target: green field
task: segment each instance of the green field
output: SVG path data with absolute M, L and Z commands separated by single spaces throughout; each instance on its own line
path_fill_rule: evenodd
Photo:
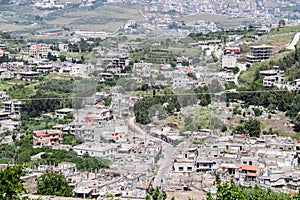
M 0 19 L 0 29 L 4 30 L 20 32 L 49 32 L 57 30 L 62 30 L 62 27 L 66 27 L 70 29 L 77 29 L 91 31 L 102 31 L 113 32 L 123 25 L 129 20 L 135 20 L 140 23 L 143 19 L 143 17 L 139 11 L 139 6 L 129 6 L 125 5 L 119 6 L 107 5 L 98 3 L 95 7 L 72 8 L 67 10 L 56 10 L 52 11 L 42 10 L 37 10 L 32 6 L 21 6 L 5 5 L 0 8 L 0 12 L 6 17 Z M 42 20 L 36 20 L 37 15 L 38 16 L 42 17 Z M 79 3 L 79 1 L 71 3 Z
M 176 62 L 176 58 L 177 56 L 172 52 L 167 50 L 157 49 L 139 49 L 131 52 L 131 59 L 134 61 L 139 61 L 144 60 L 144 61 L 156 64 L 168 64 L 174 62 Z
M 300 32 L 300 25 L 296 25 L 298 26 L 288 26 L 280 28 L 277 29 L 277 28 L 272 29 L 269 34 L 270 35 L 284 34 L 287 33 L 295 33 Z
M 0 83 L 0 91 L 6 91 L 10 88 L 17 85 L 21 85 L 26 83 L 28 82 L 16 79 L 12 79 L 14 80 L 2 80 Z
M 144 20 L 142 16 L 139 12 L 138 8 L 119 7 L 115 6 L 104 5 L 92 10 L 88 8 L 84 9 L 77 9 L 72 12 L 62 13 L 58 17 L 52 16 L 48 19 L 46 19 L 46 23 L 50 25 L 56 26 L 60 26 L 64 25 L 70 28 L 91 31 L 105 31 L 112 32 L 114 31 L 123 25 L 129 20 L 134 20 L 138 21 Z

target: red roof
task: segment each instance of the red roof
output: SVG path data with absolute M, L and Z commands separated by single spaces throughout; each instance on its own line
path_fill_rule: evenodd
M 34 133 L 37 137 L 46 136 L 47 136 L 47 132 L 45 131 L 34 131 Z
M 252 177 L 256 177 L 257 176 L 256 173 L 249 173 L 248 171 L 247 176 Z
M 247 164 L 243 164 L 239 165 L 239 168 L 243 170 L 252 171 L 257 171 L 258 170 L 258 166 L 246 165 Z

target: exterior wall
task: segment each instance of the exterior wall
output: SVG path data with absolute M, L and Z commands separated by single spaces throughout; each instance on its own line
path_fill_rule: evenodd
M 271 57 L 272 55 L 273 47 L 269 46 L 253 46 L 251 47 L 250 48 L 250 54 L 251 55 L 247 56 L 247 61 L 250 63 L 259 62 L 267 59 Z
M 213 162 L 209 162 L 201 161 L 197 161 L 196 164 L 196 171 L 211 171 L 213 166 L 217 163 Z
M 221 65 L 222 69 L 226 68 L 228 69 L 232 69 L 236 67 L 237 63 L 236 61 L 237 61 L 236 57 L 231 55 L 223 55 L 222 58 L 222 63 Z
M 177 172 L 186 173 L 193 172 L 195 171 L 195 167 L 193 162 L 174 162 L 173 167 L 174 167 L 174 171 Z
M 12 113 L 10 114 L 15 114 L 20 115 L 22 111 L 22 107 L 23 105 L 21 101 L 6 101 L 8 102 L 3 102 L 2 104 L 4 108 L 4 111 L 7 112 Z
M 60 144 L 62 141 L 63 140 L 62 135 L 62 131 L 54 130 L 46 130 L 44 131 L 34 131 L 33 134 L 33 145 L 36 146 L 47 146 L 51 145 Z
M 96 145 L 100 147 L 98 148 L 95 147 L 97 146 L 90 147 L 86 145 L 80 145 L 73 147 L 73 150 L 80 156 L 82 156 L 87 153 L 91 156 L 93 157 L 108 158 L 112 156 L 113 155 L 118 152 L 118 147 L 114 145 L 107 146 L 103 147 L 101 147 L 101 144 L 98 144 Z

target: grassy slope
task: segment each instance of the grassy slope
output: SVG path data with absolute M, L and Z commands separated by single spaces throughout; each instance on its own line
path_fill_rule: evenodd
M 300 32 L 300 26 L 294 26 L 290 27 L 286 27 L 278 29 L 272 29 L 268 35 L 268 39 L 251 44 L 252 45 L 256 45 L 265 44 L 274 46 L 276 48 L 280 48 L 276 50 L 282 49 L 282 48 L 292 40 L 296 32 Z M 281 53 L 278 53 L 273 57 L 264 62 L 258 63 L 253 64 L 247 71 L 242 72 L 239 81 L 242 85 L 248 84 L 252 82 L 253 82 L 256 69 L 263 65 L 267 62 L 271 61 L 275 61 L 281 58 L 286 54 L 289 53 L 285 51 Z M 280 36 L 280 34 L 288 34 L 286 35 Z
M 50 11 L 34 10 L 33 6 L 14 6 L 11 5 L 7 6 L 3 6 L 0 10 L 5 17 L 0 18 L 0 29 L 12 31 L 28 31 L 28 32 L 37 30 L 44 31 L 54 30 L 58 27 L 65 26 L 72 28 L 84 30 L 97 31 L 106 31 L 113 32 L 118 28 L 123 25 L 129 20 L 135 20 L 139 22 L 143 21 L 143 16 L 140 14 L 138 6 L 131 7 L 127 6 L 123 6 L 102 5 L 94 9 L 88 8 L 82 8 L 67 10 Z M 42 21 L 35 21 L 35 16 L 37 15 L 41 16 L 45 19 Z M 36 25 L 30 25 L 35 22 L 39 23 Z

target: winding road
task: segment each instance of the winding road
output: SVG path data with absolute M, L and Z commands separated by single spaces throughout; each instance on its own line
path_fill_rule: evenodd
M 173 158 L 179 151 L 184 149 L 186 147 L 185 142 L 182 143 L 175 147 L 172 145 L 158 138 L 152 136 L 135 124 L 134 117 L 128 119 L 128 126 L 137 134 L 145 136 L 150 139 L 150 138 L 154 140 L 158 140 L 162 142 L 162 147 L 163 155 L 157 163 L 159 167 L 157 174 L 154 180 L 153 185 L 154 187 L 159 186 L 161 186 L 162 181 L 167 174 L 168 174 L 170 169 L 171 169 L 173 162 Z
M 300 32 L 296 33 L 296 34 L 293 39 L 291 43 L 286 46 L 287 49 L 291 50 L 295 50 L 295 46 L 298 42 L 300 38 Z

